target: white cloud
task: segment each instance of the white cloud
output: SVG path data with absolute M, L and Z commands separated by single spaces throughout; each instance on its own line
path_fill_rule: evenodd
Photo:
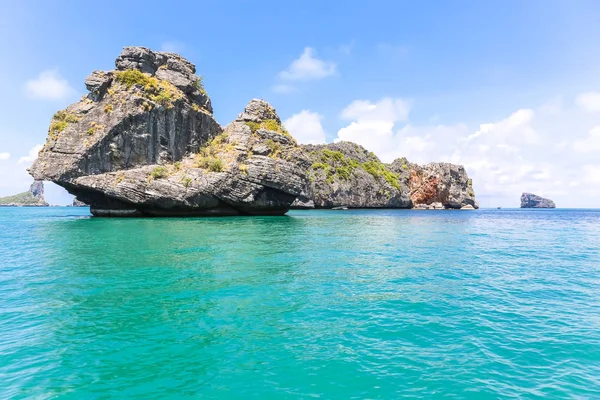
M 186 46 L 184 43 L 177 41 L 166 41 L 161 44 L 161 51 L 166 52 L 175 53 L 179 53 L 185 50 Z
M 336 67 L 335 63 L 321 60 L 315 57 L 315 50 L 309 47 L 306 47 L 300 57 L 292 62 L 290 66 L 285 70 L 280 72 L 278 76 L 281 79 L 285 81 L 305 81 L 321 79 L 336 74 Z
M 367 121 L 385 121 L 394 122 L 407 120 L 410 111 L 411 105 L 409 101 L 401 99 L 384 98 L 375 103 L 364 100 L 356 100 L 344 109 L 341 114 L 341 118 L 348 120 L 357 120 L 358 122 Z
M 583 110 L 589 112 L 600 112 L 600 92 L 586 92 L 588 93 L 583 93 L 579 95 L 576 99 L 576 104 Z
M 62 78 L 58 71 L 59 70 L 46 70 L 41 72 L 37 78 L 35 79 L 28 80 L 25 85 L 25 92 L 32 98 L 46 100 L 59 100 L 67 98 L 75 94 L 77 92 L 70 85 L 66 79 Z
M 303 110 L 299 113 L 293 115 L 284 122 L 285 126 L 298 142 L 304 144 L 321 144 L 326 142 L 325 132 L 321 124 L 322 115 L 308 110 Z
M 0 152 L 0 160 L 8 160 L 10 157 L 10 153 L 6 152 L 2 152 L 1 154 Z
M 43 147 L 43 146 L 38 144 L 29 150 L 29 152 L 27 156 L 20 157 L 18 161 L 19 164 L 24 163 L 33 163 L 37 157 L 39 152 Z
M 295 86 L 287 84 L 277 84 L 272 87 L 272 91 L 276 93 L 281 93 L 283 94 L 295 92 L 298 90 Z
M 399 98 L 384 98 L 375 103 L 365 100 L 356 100 L 346 107 L 341 114 L 341 118 L 352 121 L 349 125 L 339 130 L 337 140 L 351 141 L 360 144 L 384 158 L 388 157 L 387 156 L 396 145 L 397 138 L 394 136 L 393 129 L 396 122 L 407 120 L 410 109 L 410 102 Z
M 600 153 L 600 125 L 594 127 L 589 131 L 588 136 L 580 140 L 575 141 L 573 144 L 573 150 L 580 153 L 589 153 L 593 152 L 596 153 Z

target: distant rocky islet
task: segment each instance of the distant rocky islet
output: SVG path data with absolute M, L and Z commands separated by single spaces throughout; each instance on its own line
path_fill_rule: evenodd
M 63 187 L 79 201 L 89 205 L 94 216 L 282 215 L 292 208 L 369 208 L 478 209 L 471 180 L 462 166 L 446 163 L 432 163 L 421 166 L 402 158 L 388 164 L 382 163 L 374 154 L 351 141 L 321 145 L 301 145 L 287 132 L 274 108 L 264 100 L 253 99 L 233 122 L 223 127 L 214 120 L 212 105 L 193 64 L 175 53 L 156 52 L 143 47 L 126 47 L 117 59 L 115 71 L 94 71 L 85 81 L 89 94 L 76 103 L 55 114 L 51 122 L 46 143 L 29 171 L 34 179 L 51 181 Z
M 556 208 L 554 201 L 531 193 L 523 193 L 521 196 L 521 203 L 520 208 Z

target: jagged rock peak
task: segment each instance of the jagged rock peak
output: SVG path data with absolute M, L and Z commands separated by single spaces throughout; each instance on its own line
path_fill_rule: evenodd
M 272 120 L 276 121 L 276 123 L 280 125 L 281 121 L 276 111 L 269 103 L 264 100 L 260 99 L 252 99 L 245 108 L 243 112 L 238 115 L 237 121 L 244 122 L 262 122 Z
M 161 67 L 178 71 L 184 73 L 195 74 L 196 68 L 194 64 L 177 54 L 166 52 L 156 52 L 146 47 L 132 46 L 123 47 L 122 53 L 116 58 L 115 65 L 117 70 L 137 69 L 146 73 L 155 74 Z
M 196 75 L 196 68 L 194 64 L 177 54 L 164 52 L 156 52 L 144 47 L 130 46 L 124 48 L 122 52 L 115 61 L 116 72 L 95 71 L 86 78 L 85 83 L 87 88 L 90 92 L 89 98 L 95 101 L 99 100 L 110 86 L 115 77 L 126 71 L 139 71 L 157 79 L 169 82 L 199 104 L 209 112 L 213 112 L 211 103 L 202 85 L 202 78 Z
M 35 180 L 34 181 L 30 186 L 29 192 L 30 192 L 33 197 L 38 198 L 44 201 L 44 186 L 43 181 Z

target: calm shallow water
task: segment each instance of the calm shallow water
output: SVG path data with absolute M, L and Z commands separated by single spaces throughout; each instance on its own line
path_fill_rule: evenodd
M 600 397 L 600 211 L 573 210 L 393 211 L 292 211 L 288 217 L 241 217 L 202 219 L 89 219 L 87 208 L 0 208 L 0 397 L 5 398 L 288 398 L 429 398 L 436 397 L 471 398 Z

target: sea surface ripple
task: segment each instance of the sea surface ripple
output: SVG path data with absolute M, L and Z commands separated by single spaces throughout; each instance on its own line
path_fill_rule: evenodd
M 246 217 L 191 219 L 90 219 L 88 208 L 0 208 L 0 398 L 20 399 L 171 398 L 334 398 L 345 399 L 444 398 L 467 399 L 508 398 L 600 398 L 600 210 L 523 210 L 423 211 L 393 210 L 294 211 L 285 217 Z

